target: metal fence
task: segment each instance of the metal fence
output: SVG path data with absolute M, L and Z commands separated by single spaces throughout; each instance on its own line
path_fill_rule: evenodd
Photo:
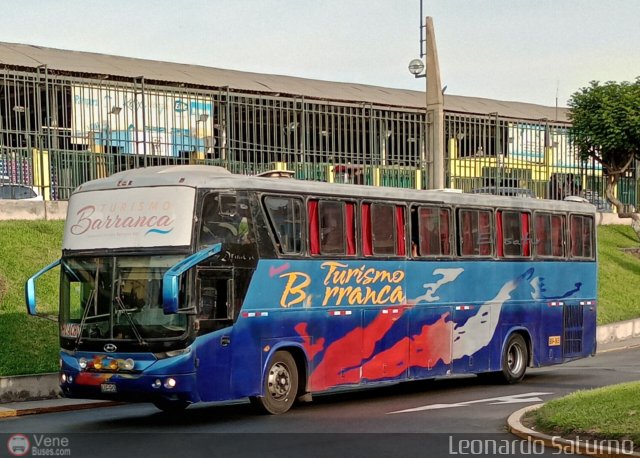
M 72 191 L 83 182 L 131 168 L 158 165 L 194 163 L 224 166 L 234 173 L 251 174 L 275 168 L 294 170 L 298 179 L 423 189 L 428 187 L 425 170 L 427 151 L 425 111 L 358 103 L 340 103 L 285 96 L 232 92 L 227 89 L 202 89 L 171 85 L 150 84 L 142 78 L 127 80 L 86 78 L 50 73 L 45 66 L 32 71 L 0 70 L 0 177 L 5 181 L 38 187 L 46 199 L 67 199 Z M 602 171 L 598 164 L 579 161 L 568 139 L 568 125 L 541 120 L 534 121 L 503 118 L 499 114 L 479 115 L 445 113 L 445 173 L 447 185 L 467 191 L 482 188 L 526 188 L 539 197 L 561 198 L 578 191 L 595 202 L 604 195 Z M 638 192 L 635 170 L 619 186 L 618 195 L 625 204 L 636 205 Z

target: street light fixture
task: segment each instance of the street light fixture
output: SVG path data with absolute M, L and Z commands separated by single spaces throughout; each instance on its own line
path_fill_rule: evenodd
M 415 78 L 417 78 L 426 77 L 426 73 L 423 73 L 425 66 L 422 60 L 417 58 L 412 60 L 409 63 L 408 68 L 411 74 L 413 74 Z

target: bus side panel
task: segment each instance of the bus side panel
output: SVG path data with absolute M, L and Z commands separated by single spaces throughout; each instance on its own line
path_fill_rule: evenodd
M 298 314 L 299 322 L 293 326 L 295 331 L 304 338 L 304 348 L 309 360 L 309 376 L 307 387 L 310 391 L 323 391 L 340 385 L 359 384 L 361 380 L 361 369 L 363 342 L 362 310 L 343 308 L 332 310 L 324 309 Z
M 537 340 L 538 344 L 536 350 L 538 364 L 542 366 L 561 363 L 563 359 L 562 345 L 563 325 L 563 302 L 557 300 L 553 300 L 540 304 L 541 314 L 541 323 L 539 336 Z
M 595 355 L 597 348 L 596 330 L 597 328 L 597 304 L 595 300 L 585 302 L 583 309 L 583 326 L 584 332 L 583 337 L 584 355 Z
M 410 338 L 409 361 L 409 378 L 414 379 L 431 378 L 449 373 L 451 369 L 452 342 L 451 307 L 447 306 L 441 306 L 421 305 L 414 308 L 411 313 L 409 334 Z
M 409 360 L 409 354 L 410 340 L 408 336 L 409 319 L 407 317 L 409 313 L 408 307 L 393 306 L 381 308 L 364 310 L 364 323 L 362 351 L 362 376 L 363 382 L 375 382 L 396 379 L 401 380 L 406 379 Z

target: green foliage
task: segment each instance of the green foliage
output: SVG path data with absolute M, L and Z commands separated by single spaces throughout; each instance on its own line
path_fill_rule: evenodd
M 597 233 L 599 245 L 598 252 L 599 260 L 598 283 L 598 324 L 606 324 L 640 317 L 640 301 L 638 301 L 634 289 L 627 286 L 637 284 L 640 277 L 640 253 L 635 253 L 631 250 L 640 250 L 640 245 L 631 226 L 619 225 L 600 226 Z
M 51 320 L 27 315 L 24 294 L 24 285 L 27 278 L 60 256 L 64 221 L 0 221 L 0 334 L 1 338 L 0 353 L 0 376 L 49 372 L 57 370 L 58 352 L 57 323 Z M 39 279 L 37 287 L 39 312 L 49 315 L 57 315 L 58 301 L 59 270 L 55 269 Z
M 584 439 L 589 437 L 613 439 L 626 439 L 631 440 L 636 444 L 640 443 L 640 382 L 632 382 L 588 391 L 579 391 L 560 399 L 552 400 L 536 411 L 528 415 L 534 422 L 538 430 L 546 432 L 552 435 L 578 435 Z
M 581 89 L 573 94 L 568 103 L 570 108 L 569 117 L 572 123 L 571 138 L 583 159 L 594 157 L 606 167 L 609 172 L 617 173 L 623 171 L 633 157 L 640 158 L 640 76 L 633 82 L 609 82 L 602 84 L 596 81 L 591 82 L 589 86 Z

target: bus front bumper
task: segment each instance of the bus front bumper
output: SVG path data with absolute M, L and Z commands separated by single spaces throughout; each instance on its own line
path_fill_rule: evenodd
M 196 377 L 194 373 L 166 375 L 92 372 L 83 371 L 63 370 L 60 374 L 60 385 L 64 397 L 75 398 L 112 400 L 130 402 L 153 402 L 161 400 L 169 400 L 195 402 L 200 400 L 197 393 Z

